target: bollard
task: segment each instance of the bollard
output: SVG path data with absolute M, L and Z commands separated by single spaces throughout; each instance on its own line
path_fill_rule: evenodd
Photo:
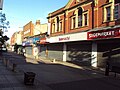
M 4 57 L 3 62 L 5 66 L 6 64 L 6 59 Z
M 55 63 L 55 59 L 53 59 L 53 63 Z
M 16 66 L 16 64 L 13 64 L 12 72 L 13 71 L 14 73 Z
M 6 68 L 8 65 L 8 60 L 6 58 L 5 63 Z
M 109 63 L 107 61 L 106 65 L 105 74 L 105 76 L 109 76 Z

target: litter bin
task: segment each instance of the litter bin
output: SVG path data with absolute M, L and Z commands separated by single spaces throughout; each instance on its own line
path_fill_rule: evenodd
M 24 75 L 24 84 L 27 85 L 33 85 L 35 77 L 35 73 L 31 72 L 25 72 Z

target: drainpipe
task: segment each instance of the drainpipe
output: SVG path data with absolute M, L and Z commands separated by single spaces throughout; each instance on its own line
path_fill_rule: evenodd
M 63 32 L 65 35 L 66 23 L 66 14 L 64 10 L 64 27 Z
M 91 6 L 92 8 L 92 29 L 94 29 L 94 8 L 95 4 L 94 0 L 93 1 Z

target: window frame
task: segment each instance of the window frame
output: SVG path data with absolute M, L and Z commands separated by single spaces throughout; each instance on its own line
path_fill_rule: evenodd
M 74 15 L 70 18 L 71 22 L 70 28 L 71 27 L 70 29 L 75 29 L 76 27 L 76 15 Z
M 111 6 L 107 6 L 109 7 L 106 7 L 106 21 L 111 21 Z
M 86 13 L 82 15 L 84 15 L 84 26 L 88 26 L 88 14 Z
M 109 22 L 113 20 L 113 16 L 112 12 L 113 14 L 112 4 L 108 4 L 104 6 L 103 9 L 103 22 Z M 110 20 L 107 20 L 108 16 L 107 18 L 108 13 L 107 15 L 107 8 L 110 7 Z
M 55 22 L 53 22 L 52 25 L 52 33 L 55 33 Z
M 115 4 L 114 7 L 114 20 L 120 19 L 119 18 L 119 11 L 120 5 L 119 4 Z M 117 11 L 115 7 L 117 6 Z M 117 17 L 117 18 L 116 19 L 116 17 Z
M 56 19 L 56 23 L 57 27 L 56 32 L 59 32 L 59 17 L 57 15 Z
M 77 20 L 78 18 L 77 22 L 78 20 L 78 26 L 77 24 L 78 29 L 80 27 L 82 27 L 83 23 L 83 10 L 80 6 L 80 8 L 78 8 L 78 16 Z
M 60 20 L 59 25 L 59 32 L 63 31 L 63 22 L 64 21 Z
M 83 12 L 83 24 L 82 22 L 83 26 L 88 26 L 89 22 L 89 15 L 88 11 L 84 11 L 86 12 Z M 87 19 L 86 20 L 85 15 L 87 15 Z M 86 23 L 88 24 L 85 24 Z

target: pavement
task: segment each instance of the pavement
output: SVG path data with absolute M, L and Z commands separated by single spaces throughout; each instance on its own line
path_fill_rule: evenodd
M 104 70 L 95 69 L 87 67 L 79 66 L 76 65 L 71 63 L 64 62 L 60 62 L 56 61 L 57 62 L 52 62 L 49 60 L 42 59 L 37 60 L 31 57 L 32 58 L 27 58 L 12 52 L 7 52 L 9 53 L 2 53 L 4 54 L 0 56 L 0 90 L 120 90 L 120 76 L 118 73 L 116 78 L 115 76 L 114 78 L 114 73 L 110 73 L 110 76 L 105 76 L 104 74 Z M 24 74 L 27 72 L 33 72 L 37 75 L 35 77 L 34 84 L 32 85 L 25 85 L 24 82 Z M 13 71 L 13 64 L 15 64 L 16 65 Z

